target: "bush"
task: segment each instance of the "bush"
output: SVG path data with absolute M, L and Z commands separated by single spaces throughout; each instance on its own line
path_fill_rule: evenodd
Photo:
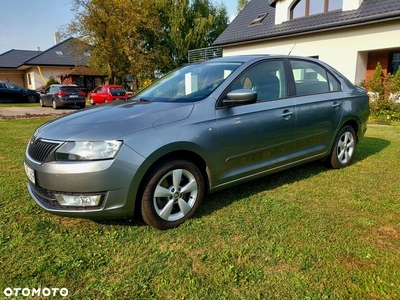
M 393 75 L 389 73 L 385 75 L 382 72 L 381 64 L 378 62 L 372 78 L 361 82 L 360 85 L 366 89 L 370 96 L 370 115 L 381 121 L 400 121 L 400 69 Z
M 46 84 L 46 88 L 53 84 L 59 84 L 59 82 L 52 76 L 50 76 L 49 79 Z

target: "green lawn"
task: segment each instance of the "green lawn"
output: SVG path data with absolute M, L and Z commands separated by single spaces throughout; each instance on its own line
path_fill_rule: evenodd
M 207 196 L 196 216 L 175 230 L 158 231 L 138 221 L 130 222 L 124 220 L 101 222 L 57 217 L 42 211 L 28 195 L 22 161 L 26 144 L 34 129 L 47 119 L 0 120 L 0 263 L 0 299 L 11 289 L 66 288 L 70 294 L 62 299 L 283 299 L 400 299 L 400 127 L 370 125 L 364 140 L 359 144 L 354 163 L 346 169 L 336 170 L 327 169 L 317 162 L 270 176 Z

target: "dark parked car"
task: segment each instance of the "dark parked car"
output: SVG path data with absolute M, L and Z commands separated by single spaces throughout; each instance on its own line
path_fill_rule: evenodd
M 357 143 L 365 134 L 369 114 L 368 97 L 363 89 L 354 85 L 333 68 L 316 59 L 290 56 L 235 56 L 215 59 L 181 68 L 155 82 L 132 99 L 125 102 L 115 102 L 62 117 L 41 126 L 34 133 L 26 149 L 25 164 L 29 192 L 38 205 L 50 212 L 64 216 L 98 218 L 133 217 L 135 210 L 140 212 L 144 220 L 150 225 L 160 229 L 168 229 L 178 226 L 193 215 L 207 192 L 212 192 L 314 160 L 325 160 L 333 168 L 347 167 L 354 157 Z
M 40 95 L 39 93 L 33 90 L 27 89 L 24 88 L 18 85 L 7 82 L 0 82 L 0 102 L 24 102 L 35 103 L 39 101 Z
M 100 104 L 114 101 L 115 100 L 125 100 L 129 97 L 125 90 L 122 86 L 116 85 L 102 85 L 93 90 L 90 96 L 90 101 L 91 105 Z
M 67 85 L 53 84 L 48 87 L 40 96 L 40 104 L 43 108 L 43 106 L 51 106 L 55 109 L 62 107 L 68 107 L 77 106 L 83 109 L 86 105 L 86 97 L 85 99 L 86 94 L 79 88 L 75 85 Z

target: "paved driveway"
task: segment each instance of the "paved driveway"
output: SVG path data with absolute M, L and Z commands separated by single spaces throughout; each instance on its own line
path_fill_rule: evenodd
M 56 110 L 51 107 L 43 107 L 37 106 L 39 107 L 0 107 L 0 119 L 21 118 L 37 117 L 44 116 L 60 115 L 69 113 L 78 110 L 74 108 L 58 109 Z

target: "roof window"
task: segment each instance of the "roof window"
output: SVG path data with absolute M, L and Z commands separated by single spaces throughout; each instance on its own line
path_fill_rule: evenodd
M 263 14 L 259 14 L 251 23 L 250 26 L 258 25 L 262 24 L 262 22 L 265 18 L 267 15 L 267 13 L 261 13 Z
M 55 51 L 56 54 L 62 56 L 64 55 L 62 51 Z

